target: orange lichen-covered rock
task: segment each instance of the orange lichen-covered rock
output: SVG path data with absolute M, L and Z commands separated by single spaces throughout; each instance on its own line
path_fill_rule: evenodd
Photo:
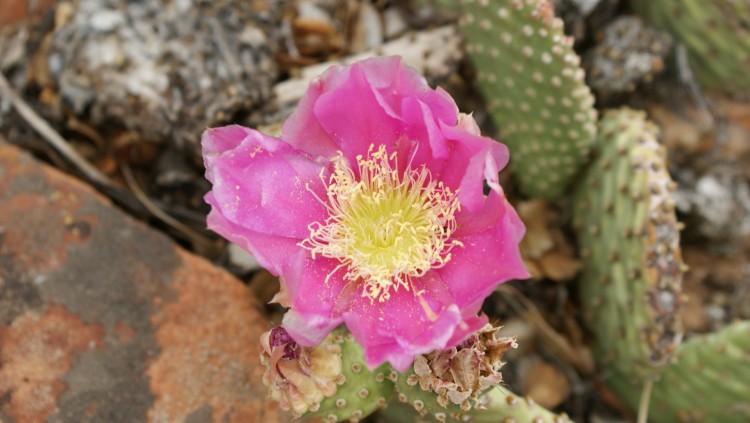
M 61 421 L 116 422 L 146 421 L 157 422 L 275 422 L 289 420 L 267 396 L 267 388 L 260 383 L 263 373 L 257 354 L 259 337 L 269 326 L 258 310 L 256 298 L 240 282 L 203 259 L 182 250 L 165 236 L 130 218 L 84 184 L 45 165 L 0 141 L 0 421 L 7 423 Z

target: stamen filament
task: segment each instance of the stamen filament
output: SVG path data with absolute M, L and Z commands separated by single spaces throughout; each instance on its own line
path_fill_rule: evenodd
M 327 209 L 329 216 L 324 222 L 315 222 L 309 225 L 310 236 L 298 245 L 311 251 L 313 258 L 317 255 L 339 260 L 340 264 L 328 275 L 327 280 L 337 271 L 344 269 L 343 280 L 363 283 L 362 295 L 383 302 L 389 298 L 391 290 L 395 292 L 402 287 L 408 291 L 412 286 L 412 278 L 422 277 L 431 269 L 442 267 L 451 259 L 450 251 L 462 243 L 450 239 L 456 228 L 455 213 L 461 210 L 457 195 L 441 182 L 433 181 L 430 171 L 423 165 L 416 169 L 411 168 L 412 157 L 403 173 L 399 173 L 396 151 L 388 155 L 383 144 L 376 151 L 371 144 L 366 157 L 357 156 L 356 172 L 341 154 L 333 160 L 333 170 L 327 181 L 321 173 L 321 178 L 327 186 L 327 201 L 315 196 Z

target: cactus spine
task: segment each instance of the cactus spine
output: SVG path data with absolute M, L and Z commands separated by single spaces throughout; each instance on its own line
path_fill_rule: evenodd
M 656 141 L 657 128 L 645 119 L 645 113 L 622 109 L 606 113 L 600 124 L 598 156 L 591 165 L 575 196 L 574 223 L 585 263 L 579 282 L 585 320 L 597 336 L 596 355 L 602 368 L 627 377 L 636 385 L 656 376 L 681 340 L 681 332 L 677 313 L 680 307 L 682 263 L 680 250 L 678 225 L 669 191 L 673 184 L 666 170 L 664 149 Z
M 549 0 L 464 0 L 462 5 L 464 16 L 461 23 L 467 39 L 467 51 L 477 70 L 477 82 L 486 97 L 490 113 L 501 129 L 501 135 L 512 151 L 513 168 L 522 188 L 527 194 L 552 199 L 562 195 L 586 158 L 596 132 L 596 112 L 593 107 L 594 99 L 584 81 L 584 72 L 579 65 L 580 61 L 572 49 L 573 39 L 564 35 L 562 21 L 553 15 L 553 6 Z
M 691 66 L 700 82 L 709 89 L 740 90 L 750 90 L 750 33 L 747 28 L 750 23 L 750 3 L 743 0 L 632 0 L 631 4 L 636 11 L 657 26 L 670 32 L 687 47 Z

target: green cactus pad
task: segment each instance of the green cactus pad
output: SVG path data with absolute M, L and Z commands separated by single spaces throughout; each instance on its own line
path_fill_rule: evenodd
M 707 422 L 738 423 L 750 421 L 750 348 L 750 320 L 732 324 L 715 333 L 693 338 L 681 345 L 676 352 L 674 362 L 664 369 L 659 379 L 654 383 L 649 407 L 649 421 L 656 423 L 691 422 Z M 610 385 L 618 391 L 634 409 L 638 406 L 639 387 L 634 386 L 622 377 L 615 377 L 610 380 Z
M 466 49 L 477 69 L 477 82 L 487 100 L 489 111 L 501 130 L 501 137 L 511 150 L 512 166 L 523 190 L 529 195 L 553 199 L 562 195 L 586 158 L 596 133 L 596 111 L 593 107 L 594 99 L 584 81 L 584 71 L 579 65 L 579 58 L 572 49 L 573 39 L 564 35 L 562 21 L 554 16 L 550 0 L 464 0 L 461 24 L 467 39 Z
M 371 371 L 366 367 L 363 348 L 357 343 L 349 332 L 340 328 L 335 334 L 335 341 L 341 345 L 342 361 L 342 372 L 346 379 L 344 383 L 338 386 L 336 394 L 322 401 L 317 411 L 306 413 L 302 418 L 319 417 L 328 422 L 349 421 L 357 421 L 367 416 L 379 408 L 384 408 L 393 396 L 394 392 L 393 384 L 385 376 L 391 373 L 389 366 L 385 364 Z
M 564 414 L 556 414 L 540 406 L 530 399 L 517 396 L 505 388 L 499 385 L 488 389 L 479 396 L 478 404 L 468 409 L 463 409 L 459 406 L 451 403 L 444 406 L 438 403 L 438 396 L 435 392 L 422 390 L 419 384 L 409 378 L 413 371 L 402 374 L 393 373 L 390 378 L 395 382 L 396 393 L 396 399 L 401 403 L 410 405 L 423 420 L 442 422 L 471 422 L 482 423 L 515 422 L 562 423 L 572 421 Z M 387 410 L 389 417 L 394 410 L 403 415 L 403 408 L 392 409 Z
M 707 88 L 733 91 L 750 89 L 750 3 L 743 0 L 632 0 L 631 4 L 636 11 L 657 26 L 670 32 L 687 47 L 691 66 L 700 82 Z
M 579 281 L 584 318 L 596 335 L 597 343 L 595 350 L 599 364 L 604 371 L 624 374 L 636 385 L 656 375 L 669 358 L 681 339 L 678 311 L 681 305 L 681 283 L 683 267 L 679 245 L 679 224 L 676 219 L 671 193 L 674 185 L 666 170 L 664 149 L 656 140 L 657 128 L 646 120 L 645 113 L 626 109 L 606 112 L 600 124 L 598 154 L 576 192 L 574 208 L 574 225 L 578 233 L 584 267 Z

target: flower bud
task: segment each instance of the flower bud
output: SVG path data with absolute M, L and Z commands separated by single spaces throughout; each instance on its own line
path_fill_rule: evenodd
M 342 371 L 341 348 L 329 335 L 320 345 L 313 347 L 304 347 L 295 342 L 283 327 L 275 327 L 261 336 L 260 356 L 262 365 L 267 366 L 262 381 L 270 390 L 272 398 L 278 401 L 282 409 L 291 411 L 297 417 L 309 411 L 317 411 L 323 399 L 335 395 L 338 385 L 345 381 Z

